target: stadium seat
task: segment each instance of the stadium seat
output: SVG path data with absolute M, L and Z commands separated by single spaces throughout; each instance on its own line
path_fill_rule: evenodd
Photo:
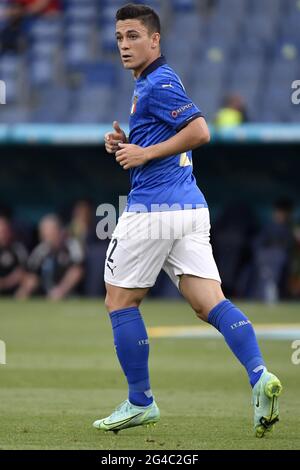
M 101 44 L 103 51 L 110 53 L 116 53 L 117 51 L 117 47 L 115 35 L 115 24 L 113 23 L 105 23 L 101 28 L 100 36 Z
M 22 62 L 19 56 L 13 54 L 9 54 L 4 56 L 0 59 L 0 78 L 5 82 L 6 86 L 6 101 L 8 105 L 20 103 L 22 99 L 22 89 L 23 67 Z
M 14 54 L 7 54 L 0 57 L 0 74 L 2 79 L 4 79 L 4 77 L 18 74 L 18 69 L 20 65 L 21 61 L 20 57 L 18 55 Z
M 173 32 L 178 36 L 182 37 L 181 35 L 192 34 L 196 35 L 195 39 L 197 38 L 200 28 L 203 27 L 204 21 L 201 17 L 196 15 L 192 12 L 185 13 L 175 14 L 171 23 L 171 27 Z M 179 42 L 184 42 L 183 40 Z
M 271 66 L 271 73 L 272 79 L 283 81 L 284 80 L 290 83 L 298 77 L 299 66 L 298 59 L 296 60 L 286 60 L 282 58 L 280 58 L 275 60 Z
M 291 82 L 287 84 L 285 81 L 282 82 L 275 80 L 269 83 L 268 87 L 262 97 L 262 114 L 264 117 L 267 113 L 270 121 L 271 117 L 270 115 L 271 111 L 277 117 L 271 122 L 290 122 L 290 115 L 296 113 L 295 108 L 297 107 L 292 104 L 291 98 L 292 92 L 291 86 Z
M 282 11 L 282 4 L 281 0 L 264 0 L 262 1 L 253 1 L 249 2 L 249 6 L 250 14 L 256 16 L 257 19 L 262 18 L 269 20 L 271 20 L 275 18 L 278 18 Z
M 198 85 L 195 85 L 190 95 L 193 100 L 202 112 L 205 117 L 208 121 L 212 121 L 215 116 L 217 110 L 221 104 L 221 100 L 222 98 L 220 88 L 212 86 L 210 88 L 209 86 L 203 87 L 200 78 Z
M 37 56 L 44 57 L 53 58 L 54 55 L 59 52 L 60 48 L 60 44 L 55 41 L 41 40 L 40 41 L 36 41 L 32 46 L 30 50 L 32 54 Z
M 264 68 L 264 63 L 260 57 L 254 57 L 248 58 L 242 58 L 237 62 L 236 66 L 232 68 L 232 72 L 233 80 L 237 80 L 244 81 L 251 80 L 255 81 L 262 77 L 263 72 Z
M 171 5 L 175 12 L 181 12 L 194 11 L 195 9 L 195 1 L 193 0 L 173 0 Z
M 96 20 L 98 12 L 97 5 L 92 2 L 85 2 L 83 3 L 78 3 L 78 5 L 72 5 L 72 7 L 68 8 L 65 13 L 66 21 L 71 22 L 81 22 L 79 23 L 85 22 L 91 24 Z
M 63 31 L 63 22 L 59 19 L 45 19 L 41 18 L 31 23 L 30 32 L 30 38 L 35 41 L 43 40 L 47 39 L 48 40 L 58 40 L 61 35 L 62 35 Z
M 75 67 L 83 64 L 87 62 L 92 59 L 90 39 L 88 36 L 83 38 L 79 38 L 74 40 L 69 40 L 66 46 L 65 54 L 66 64 L 71 67 Z
M 75 98 L 75 109 L 69 122 L 78 123 L 83 122 L 88 123 L 99 122 L 97 123 L 106 122 L 110 122 L 110 120 L 107 116 L 107 110 L 113 106 L 112 97 L 112 89 L 107 85 L 102 86 L 84 86 L 77 91 L 77 95 Z
M 282 86 L 290 88 L 291 81 L 299 76 L 300 38 L 299 34 L 300 14 L 299 2 L 292 0 L 265 0 L 260 2 L 251 0 L 217 0 L 207 11 L 195 0 L 172 0 L 167 3 L 157 0 L 142 1 L 164 13 L 169 12 L 168 17 L 163 16 L 163 30 L 162 50 L 171 66 L 177 71 L 189 93 L 208 87 L 210 95 L 216 92 L 216 98 L 211 98 L 211 104 L 201 95 L 201 100 L 212 115 L 220 95 L 235 89 L 247 98 L 249 109 L 256 113 L 257 105 L 262 107 L 263 114 L 270 117 L 270 112 L 264 110 L 272 93 L 267 89 Z M 106 86 L 109 94 L 117 92 L 119 99 L 115 109 L 123 119 L 128 118 L 128 106 L 133 88 L 133 82 L 129 73 L 124 72 L 119 61 L 115 38 L 115 10 L 125 3 L 121 0 L 63 0 L 63 14 L 58 18 L 39 18 L 24 25 L 24 35 L 27 39 L 27 48 L 22 60 L 16 55 L 0 57 L 0 77 L 7 82 L 9 102 L 22 106 L 25 102 L 20 86 L 31 89 L 41 105 L 47 102 L 39 94 L 43 86 L 66 88 L 68 84 L 67 80 L 75 78 L 74 86 L 79 86 L 78 97 L 82 86 Z M 272 110 L 279 119 L 295 120 L 296 113 L 287 107 L 272 104 Z M 37 107 L 32 115 L 34 119 L 47 114 Z M 85 109 L 79 106 L 81 119 L 88 119 Z M 65 116 L 63 110 L 53 110 L 52 119 L 56 115 Z M 105 58 L 107 65 L 90 67 L 91 62 L 99 64 Z M 260 81 L 261 76 L 268 77 L 268 83 Z M 113 110 L 107 109 L 107 116 L 111 117 Z M 66 121 L 74 119 L 73 115 L 66 117 Z M 97 120 L 101 113 L 96 112 Z M 117 70 L 115 64 L 118 59 Z
M 77 40 L 86 38 L 90 36 L 91 30 L 90 26 L 89 24 L 84 22 L 82 23 L 78 22 L 80 23 L 70 23 L 66 25 L 65 34 L 66 38 L 71 41 L 73 40 Z
M 32 122 L 41 123 L 56 123 L 65 122 L 68 118 L 68 113 L 70 113 L 72 109 L 72 92 L 66 87 L 54 86 L 46 87 L 40 90 L 37 99 L 37 104 L 33 110 L 31 118 Z
M 196 63 L 192 67 L 192 72 L 194 79 L 194 84 L 200 84 L 201 87 L 213 87 L 219 89 L 224 81 L 226 70 L 226 64 L 224 60 L 218 60 L 216 61 L 205 59 Z
M 0 123 L 7 124 L 15 124 L 16 122 L 19 124 L 30 122 L 30 112 L 28 108 L 17 106 L 12 106 L 6 105 L 4 110 L 1 110 L 0 117 Z
M 50 51 L 50 55 L 40 54 L 34 54 L 30 61 L 30 68 L 29 75 L 31 82 L 33 86 L 41 86 L 52 83 L 52 84 L 56 81 L 57 73 L 56 61 L 55 60 L 54 51 Z
M 226 18 L 230 18 L 230 23 L 232 19 L 237 17 L 242 18 L 246 13 L 247 2 L 246 1 L 234 0 L 228 0 L 224 1 L 221 1 L 217 2 L 217 7 L 216 5 L 217 13 L 220 17 Z M 230 17 L 228 16 L 228 12 L 230 12 Z

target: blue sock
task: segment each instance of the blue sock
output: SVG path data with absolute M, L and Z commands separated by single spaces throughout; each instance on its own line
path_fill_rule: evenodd
M 148 366 L 149 350 L 149 344 L 147 332 L 141 315 L 139 309 L 135 307 L 114 311 L 109 315 L 112 323 L 116 352 L 120 363 L 127 380 L 129 388 L 129 401 L 133 404 L 139 406 L 148 406 L 154 401 L 150 387 Z
M 228 300 L 222 301 L 211 310 L 208 317 L 208 322 L 212 325 L 224 336 L 225 340 L 232 351 L 246 369 L 248 374 L 251 385 L 253 387 L 260 377 L 264 370 L 265 364 L 258 345 L 255 333 L 250 321 L 247 318 L 237 307 Z

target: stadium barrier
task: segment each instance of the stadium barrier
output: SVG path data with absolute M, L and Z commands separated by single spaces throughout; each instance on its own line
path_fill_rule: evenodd
M 74 125 L 64 125 L 48 124 L 44 125 L 32 124 L 19 124 L 15 125 L 0 125 L 0 143 L 5 144 L 39 144 L 56 145 L 60 144 L 73 145 L 104 144 L 104 135 L 112 130 L 111 125 L 86 125 L 82 124 Z M 300 143 L 300 124 L 245 124 L 240 126 L 217 129 L 211 126 L 211 143 L 284 143 Z M 128 133 L 128 125 L 122 125 L 123 129 Z

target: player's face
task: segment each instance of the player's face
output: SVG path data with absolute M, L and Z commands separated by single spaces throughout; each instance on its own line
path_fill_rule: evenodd
M 138 77 L 144 69 L 160 55 L 160 47 L 159 45 L 160 37 L 159 33 L 150 33 L 145 25 L 137 19 L 129 19 L 127 20 L 119 20 L 116 24 L 116 38 L 123 65 L 126 69 L 130 69 L 134 71 L 134 75 Z

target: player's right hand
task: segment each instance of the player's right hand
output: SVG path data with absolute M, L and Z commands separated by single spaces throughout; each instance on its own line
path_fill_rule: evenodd
M 105 134 L 105 147 L 107 152 L 111 154 L 114 153 L 119 150 L 118 144 L 121 143 L 127 143 L 127 139 L 125 133 L 120 127 L 118 122 L 114 120 L 113 124 L 114 132 L 109 133 Z

